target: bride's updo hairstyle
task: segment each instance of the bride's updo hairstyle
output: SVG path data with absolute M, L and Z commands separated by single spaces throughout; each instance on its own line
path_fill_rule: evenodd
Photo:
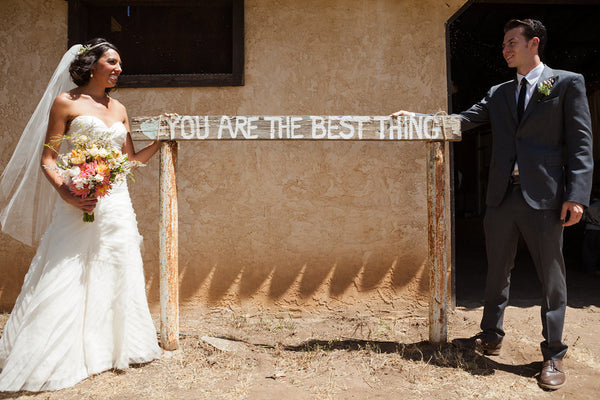
M 90 81 L 92 67 L 102 56 L 107 50 L 112 49 L 119 52 L 115 46 L 103 38 L 94 38 L 85 43 L 82 49 L 70 65 L 69 72 L 74 83 L 78 86 L 82 86 L 86 84 Z M 106 90 L 107 94 L 112 88 L 107 88 Z

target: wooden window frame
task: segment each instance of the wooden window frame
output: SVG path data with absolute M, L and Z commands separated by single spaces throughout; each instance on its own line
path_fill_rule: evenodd
M 157 74 L 129 75 L 125 73 L 120 76 L 118 87 L 123 88 L 162 87 L 193 87 L 216 86 L 244 86 L 244 0 L 233 0 L 232 43 L 232 73 L 182 74 Z M 89 39 L 87 31 L 87 4 L 112 5 L 147 5 L 158 4 L 162 5 L 187 3 L 199 4 L 195 1 L 183 0 L 68 0 L 68 41 L 69 47 L 77 43 L 82 43 Z

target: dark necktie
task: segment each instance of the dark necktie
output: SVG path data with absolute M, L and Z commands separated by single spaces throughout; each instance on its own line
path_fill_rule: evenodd
M 527 80 L 524 78 L 522 78 L 521 83 L 521 88 L 519 93 L 517 107 L 517 111 L 518 121 L 520 122 L 524 113 L 525 105 L 525 100 L 527 88 Z

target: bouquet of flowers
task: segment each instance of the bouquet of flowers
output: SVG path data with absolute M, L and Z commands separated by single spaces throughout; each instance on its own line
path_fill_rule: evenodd
M 82 198 L 92 197 L 99 198 L 107 195 L 115 182 L 123 179 L 128 175 L 132 176 L 132 169 L 144 165 L 140 162 L 128 160 L 127 155 L 122 154 L 120 149 L 113 147 L 108 132 L 94 138 L 81 134 L 70 136 L 65 136 L 65 140 L 72 142 L 73 148 L 69 153 L 58 156 L 57 161 L 58 169 L 73 194 Z M 83 222 L 94 222 L 94 214 L 83 213 Z

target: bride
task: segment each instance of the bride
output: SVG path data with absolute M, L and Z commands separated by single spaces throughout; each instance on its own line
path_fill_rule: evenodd
M 113 368 L 123 369 L 134 363 L 144 363 L 158 358 L 161 353 L 147 304 L 140 247 L 142 242 L 125 180 L 115 183 L 109 195 L 98 199 L 73 196 L 57 169 L 57 150 L 65 135 L 93 137 L 109 134 L 112 145 L 119 147 L 130 160 L 145 162 L 160 148 L 157 140 L 136 153 L 130 136 L 126 109 L 120 102 L 108 96 L 122 71 L 120 55 L 115 46 L 103 39 L 94 39 L 83 45 L 73 46 L 63 58 L 2 176 L 0 195 L 5 204 L 0 216 L 3 231 L 29 245 L 39 244 L 14 307 L 0 339 L 0 391 L 32 391 L 55 390 L 71 386 L 91 375 Z M 83 222 L 82 214 L 94 212 L 95 222 Z

